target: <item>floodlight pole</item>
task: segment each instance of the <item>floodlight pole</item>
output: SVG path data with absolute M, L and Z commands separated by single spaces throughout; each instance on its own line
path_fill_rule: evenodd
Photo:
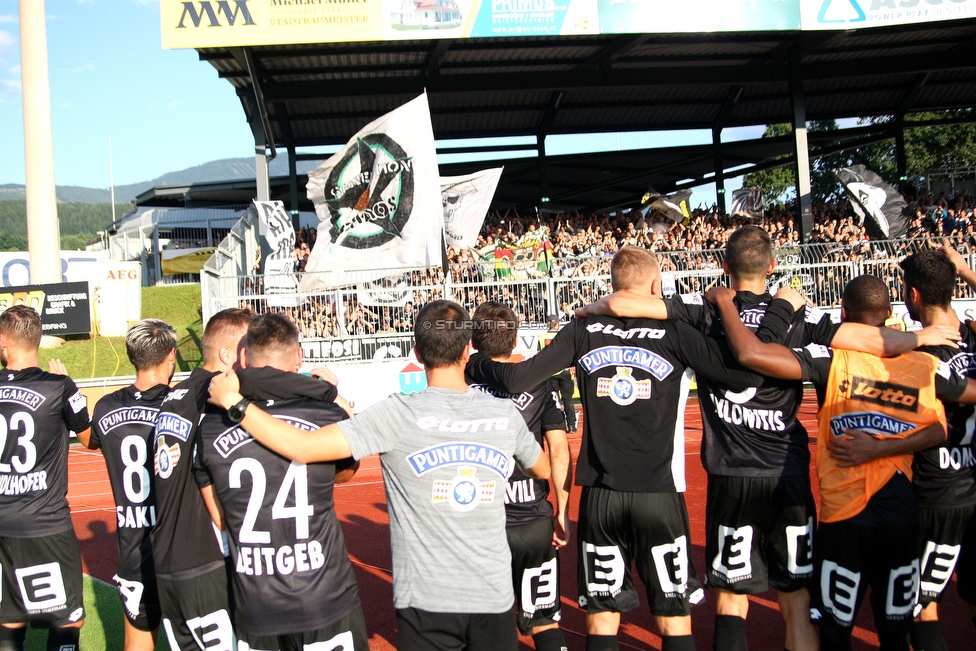
M 45 0 L 19 0 L 19 16 L 25 156 L 27 225 L 31 283 L 36 284 L 61 283 L 62 279 L 60 256 L 60 232 L 57 212 L 47 48 Z
M 716 202 L 723 215 L 727 213 L 727 208 L 725 184 L 723 156 L 721 139 L 722 127 L 712 129 L 712 136 L 713 152 L 715 172 L 716 198 Z
M 796 189 L 799 208 L 800 242 L 805 243 L 809 242 L 812 232 L 812 209 L 811 180 L 807 134 L 805 103 L 800 53 L 797 47 L 791 51 L 789 59 L 790 71 L 790 82 L 792 99 L 794 143 L 796 167 Z

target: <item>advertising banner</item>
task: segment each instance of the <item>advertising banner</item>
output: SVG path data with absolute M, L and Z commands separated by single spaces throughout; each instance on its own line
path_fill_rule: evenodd
M 27 305 L 41 314 L 42 334 L 56 336 L 75 334 L 86 334 L 91 332 L 91 321 L 88 282 L 75 282 L 43 285 L 31 285 L 15 287 L 6 287 L 0 290 L 0 312 L 16 305 Z
M 168 249 L 161 251 L 161 270 L 164 275 L 189 274 L 199 274 L 217 248 L 211 247 L 200 247 L 202 248 L 179 249 Z
M 0 252 L 0 286 L 5 287 L 27 285 L 31 284 L 30 279 L 30 265 L 28 252 Z M 100 262 L 109 260 L 108 251 L 60 251 L 62 281 L 68 282 L 72 280 L 70 276 L 73 266 L 82 263 Z
M 803 30 L 843 30 L 950 20 L 976 17 L 976 0 L 800 0 L 802 26 Z

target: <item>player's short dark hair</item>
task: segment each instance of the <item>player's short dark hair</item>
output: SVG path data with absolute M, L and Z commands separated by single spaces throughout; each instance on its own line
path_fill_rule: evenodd
M 654 254 L 642 247 L 627 245 L 619 249 L 614 255 L 611 262 L 611 282 L 615 291 L 632 289 L 638 287 L 647 281 L 648 277 L 655 275 L 660 275 L 660 269 Z
M 755 226 L 745 226 L 738 229 L 730 235 L 726 247 L 726 260 L 731 275 L 744 278 L 764 278 L 773 258 L 771 238 L 765 230 Z
M 904 283 L 907 290 L 913 288 L 918 290 L 923 304 L 944 309 L 949 309 L 956 283 L 956 270 L 954 265 L 947 255 L 940 251 L 932 249 L 923 249 L 903 259 L 899 264 L 904 273 Z
M 15 305 L 5 310 L 0 316 L 0 332 L 6 337 L 20 342 L 23 347 L 35 349 L 39 347 L 42 331 L 40 315 L 34 308 L 23 305 Z
M 842 299 L 842 305 L 846 312 L 846 320 L 853 322 L 876 326 L 883 325 L 889 315 L 891 306 L 888 286 L 878 277 L 866 274 L 854 278 L 846 285 Z
M 173 327 L 164 321 L 157 319 L 143 319 L 129 329 L 126 335 L 125 342 L 128 358 L 137 371 L 141 371 L 154 368 L 163 363 L 170 352 L 175 349 L 177 341 L 177 332 Z
M 246 308 L 230 308 L 221 311 L 212 316 L 205 327 L 202 343 L 203 358 L 205 362 L 212 359 L 218 352 L 220 346 L 215 347 L 221 337 L 229 332 L 246 328 L 254 316 L 253 312 Z
M 293 350 L 299 343 L 299 331 L 297 327 L 290 319 L 279 313 L 266 313 L 253 318 L 248 325 L 246 347 L 249 358 L 268 353 Z
M 426 369 L 452 366 L 460 361 L 471 338 L 471 320 L 467 310 L 455 302 L 444 300 L 437 300 L 426 304 L 420 310 L 415 319 L 414 330 L 417 352 Z
M 474 326 L 472 333 L 472 343 L 478 351 L 490 357 L 502 357 L 510 355 L 516 344 L 518 333 L 518 318 L 512 308 L 495 301 L 489 301 L 477 306 L 472 318 Z

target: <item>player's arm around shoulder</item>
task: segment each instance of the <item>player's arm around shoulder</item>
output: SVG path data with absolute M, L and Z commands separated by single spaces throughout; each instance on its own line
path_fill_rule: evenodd
M 305 432 L 281 420 L 277 419 L 253 404 L 247 404 L 240 425 L 253 437 L 268 448 L 285 457 L 304 464 L 322 461 L 334 461 L 351 457 L 352 453 L 342 430 L 338 424 L 331 424 L 312 432 Z M 224 409 L 228 409 L 244 400 L 240 392 L 239 380 L 233 370 L 226 373 L 215 375 L 210 384 L 210 402 Z
M 663 299 L 626 290 L 621 290 L 608 295 L 590 304 L 578 308 L 575 312 L 576 317 L 582 319 L 592 316 L 608 316 L 620 318 L 647 318 L 661 320 L 666 320 L 668 316 L 667 305 Z

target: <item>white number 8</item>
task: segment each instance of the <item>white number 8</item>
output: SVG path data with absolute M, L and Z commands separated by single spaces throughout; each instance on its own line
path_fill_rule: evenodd
M 145 465 L 147 458 L 147 447 L 145 439 L 137 435 L 130 435 L 123 439 L 121 445 L 121 455 L 125 468 L 123 474 L 123 487 L 127 498 L 133 503 L 142 503 L 148 498 L 150 490 L 150 475 Z

